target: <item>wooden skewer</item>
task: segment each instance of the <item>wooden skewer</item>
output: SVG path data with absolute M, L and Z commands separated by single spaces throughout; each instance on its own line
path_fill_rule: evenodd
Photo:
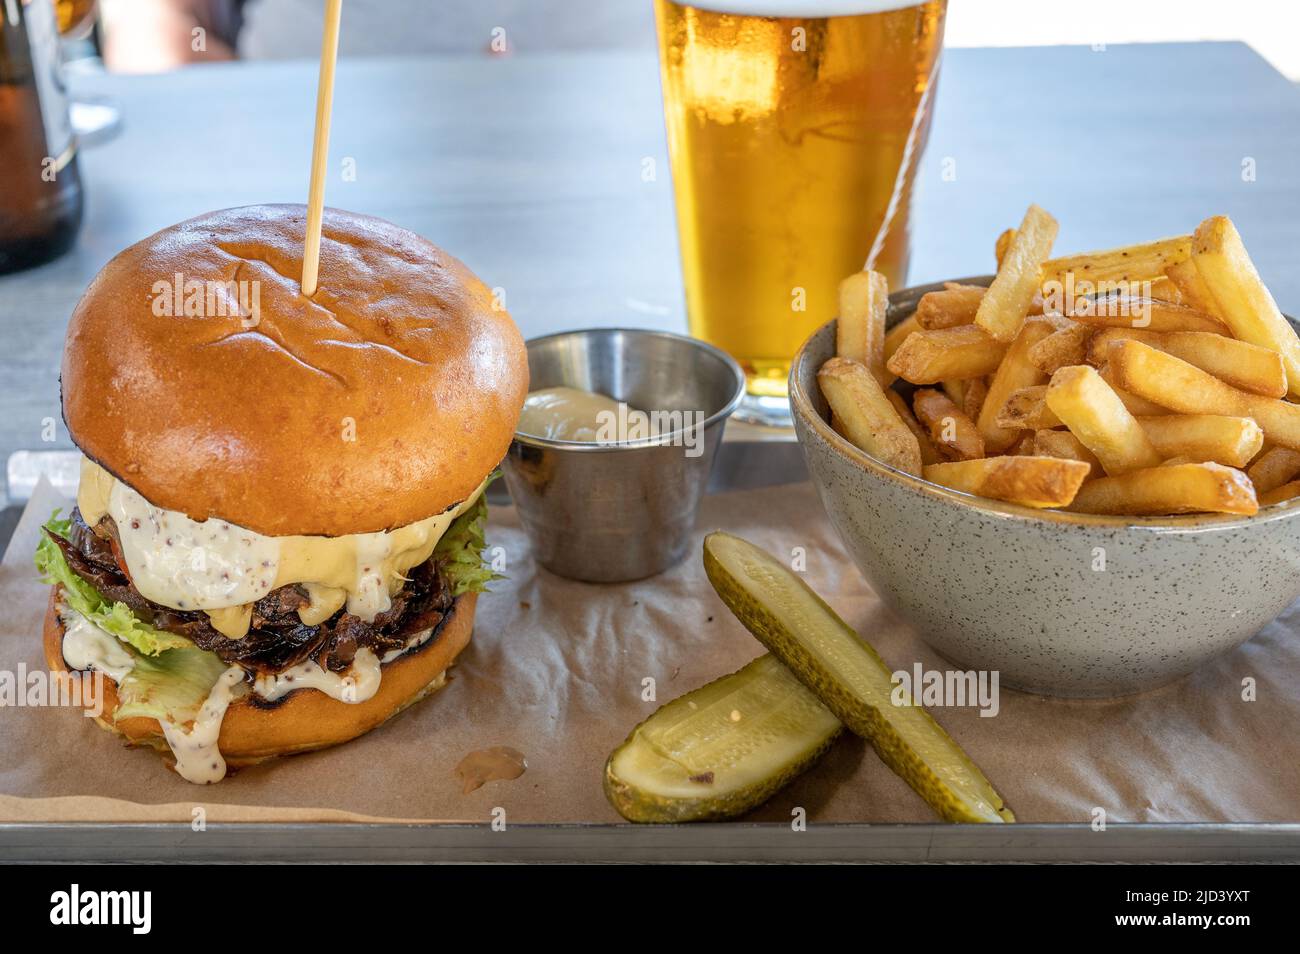
M 338 47 L 342 0 L 326 0 L 325 16 L 321 52 L 317 96 L 314 139 L 301 284 L 302 295 L 311 297 L 317 289 L 324 194 L 335 70 Z

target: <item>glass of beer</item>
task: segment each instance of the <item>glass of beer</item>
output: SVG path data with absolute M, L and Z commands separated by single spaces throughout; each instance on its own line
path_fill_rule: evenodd
M 792 356 L 811 332 L 837 314 L 837 284 L 865 266 L 885 273 L 892 290 L 904 286 L 908 264 L 910 193 L 929 127 L 947 0 L 693 0 L 689 3 L 655 0 L 663 89 L 690 333 L 730 352 L 746 369 L 749 394 L 737 417 L 788 426 L 787 380 Z

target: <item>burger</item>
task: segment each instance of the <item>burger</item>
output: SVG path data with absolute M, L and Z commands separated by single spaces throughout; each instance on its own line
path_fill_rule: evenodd
M 103 673 L 102 725 L 133 745 L 154 747 L 188 781 L 215 782 L 233 768 L 346 742 L 374 728 L 440 687 L 470 637 L 478 595 L 494 576 L 483 563 L 484 490 L 508 449 L 527 390 L 527 359 L 519 331 L 488 289 L 462 263 L 412 232 L 375 218 L 328 209 L 323 219 L 318 290 L 308 298 L 300 290 L 306 210 L 298 204 L 215 211 L 161 231 L 117 255 L 93 281 L 71 316 L 61 367 L 62 412 L 71 438 L 84 456 L 76 508 L 49 520 L 36 555 L 37 568 L 52 586 L 44 630 L 44 652 L 51 671 Z

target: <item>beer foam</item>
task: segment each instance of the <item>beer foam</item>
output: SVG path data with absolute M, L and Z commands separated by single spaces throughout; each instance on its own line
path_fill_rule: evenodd
M 919 6 L 925 0 L 670 0 L 678 5 L 722 13 L 744 16 L 805 18 L 871 14 Z

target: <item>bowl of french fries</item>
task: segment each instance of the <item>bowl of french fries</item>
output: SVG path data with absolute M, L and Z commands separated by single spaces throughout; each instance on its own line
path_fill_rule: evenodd
M 939 652 L 964 669 L 997 670 L 1004 685 L 1054 696 L 1105 697 L 1143 691 L 1172 681 L 1247 640 L 1299 597 L 1300 593 L 1300 336 L 1264 286 L 1232 221 L 1221 215 L 1204 220 L 1192 233 L 1119 248 L 1053 257 L 1057 223 L 1045 210 L 1031 205 L 1021 223 L 996 239 L 997 274 L 889 293 L 883 276 L 865 270 L 840 285 L 839 317 L 811 336 L 794 360 L 790 385 L 794 424 L 822 502 L 858 566 L 885 602 Z

